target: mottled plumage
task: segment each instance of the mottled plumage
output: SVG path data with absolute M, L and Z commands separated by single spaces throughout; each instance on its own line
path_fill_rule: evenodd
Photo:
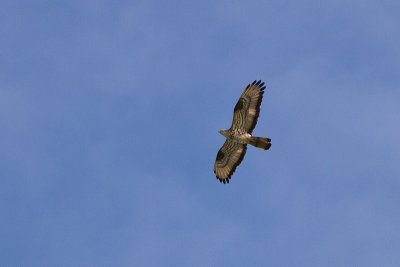
M 271 147 L 271 139 L 251 136 L 252 133 L 257 123 L 260 111 L 260 107 L 263 97 L 265 87 L 263 82 L 262 84 L 260 79 L 259 82 L 255 81 L 247 86 L 235 106 L 234 111 L 233 121 L 230 129 L 218 131 L 227 139 L 217 155 L 214 167 L 214 172 L 219 180 L 224 183 L 229 183 L 229 180 L 242 161 L 247 151 L 247 143 L 262 149 L 267 150 Z

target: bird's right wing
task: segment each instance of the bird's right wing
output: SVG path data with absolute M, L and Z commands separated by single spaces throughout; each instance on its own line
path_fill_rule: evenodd
M 214 172 L 219 180 L 225 184 L 226 182 L 229 183 L 229 180 L 235 171 L 242 161 L 246 153 L 247 149 L 247 145 L 238 143 L 227 139 L 224 144 L 219 151 L 217 155 L 214 167 Z

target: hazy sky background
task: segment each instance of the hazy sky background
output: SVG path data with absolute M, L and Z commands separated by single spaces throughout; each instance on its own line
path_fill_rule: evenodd
M 0 266 L 55 266 L 398 266 L 400 260 L 400 15 L 400 3 L 396 1 L 203 1 L 6 1 L 1 2 L 0 17 Z M 249 146 L 246 157 L 228 185 L 219 184 L 213 173 L 214 159 L 224 140 L 217 130 L 229 128 L 235 104 L 245 86 L 257 78 L 267 83 L 260 120 L 253 134 L 272 138 L 272 148 L 267 152 Z

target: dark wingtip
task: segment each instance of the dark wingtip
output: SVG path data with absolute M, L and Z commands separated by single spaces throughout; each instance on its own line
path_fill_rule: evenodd
M 261 81 L 260 79 L 256 84 L 256 85 L 260 85 Z
M 258 80 L 254 80 L 252 84 L 250 85 L 254 85 L 257 81 Z
M 263 87 L 264 86 L 264 82 L 263 82 L 258 86 Z

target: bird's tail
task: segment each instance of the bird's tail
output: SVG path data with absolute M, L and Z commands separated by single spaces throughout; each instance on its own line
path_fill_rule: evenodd
M 270 138 L 256 137 L 251 137 L 251 138 L 249 143 L 254 146 L 261 149 L 266 150 L 268 150 L 271 146 L 271 140 Z

